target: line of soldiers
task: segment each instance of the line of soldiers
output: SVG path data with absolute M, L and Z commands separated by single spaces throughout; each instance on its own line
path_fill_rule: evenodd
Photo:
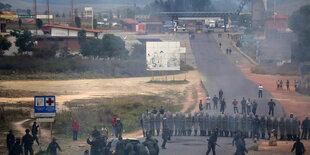
M 300 122 L 297 117 L 295 117 L 291 114 L 289 118 L 283 117 L 279 118 L 268 116 L 263 116 L 253 115 L 251 112 L 250 115 L 243 114 L 232 114 L 234 115 L 225 114 L 211 115 L 205 112 L 195 113 L 192 117 L 191 113 L 187 115 L 179 112 L 175 114 L 172 114 L 168 112 L 163 115 L 150 113 L 147 115 L 143 115 L 141 123 L 144 136 L 149 133 L 151 136 L 155 136 L 155 130 L 157 133 L 157 137 L 159 134 L 162 126 L 163 118 L 165 118 L 167 123 L 167 127 L 169 131 L 169 136 L 189 136 L 193 135 L 197 137 L 198 133 L 202 136 L 210 136 L 213 129 L 218 128 L 219 130 L 219 136 L 226 137 L 230 136 L 233 137 L 236 132 L 240 131 L 245 137 L 250 138 L 261 138 L 265 139 L 270 137 L 270 133 L 274 130 L 275 135 L 277 138 L 279 134 L 279 140 L 295 140 L 300 134 Z

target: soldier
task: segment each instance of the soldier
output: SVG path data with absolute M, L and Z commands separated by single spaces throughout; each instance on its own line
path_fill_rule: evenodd
M 57 153 L 57 149 L 62 152 L 61 148 L 57 142 L 56 143 L 56 138 L 53 138 L 51 143 L 48 145 L 47 152 L 51 155 L 56 155 Z
M 148 153 L 145 147 L 142 143 L 137 143 L 137 155 L 148 155 Z
M 247 119 L 246 114 L 243 114 L 243 116 L 241 120 L 241 129 L 242 135 L 245 135 L 243 136 L 248 137 L 247 121 Z
M 248 128 L 247 132 L 249 132 L 249 137 L 252 138 L 253 136 L 253 121 L 254 119 L 252 113 L 249 113 L 249 117 L 247 119 L 247 130 Z
M 173 134 L 174 126 L 173 116 L 169 111 L 168 116 L 168 125 L 169 129 L 170 133 L 169 131 L 170 135 L 169 133 L 169 139 L 167 140 L 170 140 L 170 138 Z
M 182 135 L 185 136 L 186 136 L 186 130 L 187 132 L 186 127 L 186 118 L 185 114 L 182 114 L 182 118 L 181 122 L 182 128 Z
M 203 112 L 200 112 L 199 117 L 199 122 L 200 136 L 204 135 L 203 134 L 203 123 L 204 125 L 203 120 L 204 120 L 203 116 Z
M 118 137 L 118 141 L 116 145 L 115 152 L 117 155 L 125 155 L 125 150 L 126 144 L 124 140 L 123 141 L 122 137 Z M 147 138 L 149 136 L 151 136 L 147 134 Z M 92 147 L 95 146 L 93 143 Z M 93 155 L 93 153 L 90 154 Z M 96 153 L 95 155 L 97 155 Z M 99 152 L 98 153 L 99 155 Z
M 304 121 L 303 119 L 301 126 L 303 131 L 302 132 L 302 137 L 301 135 L 302 139 L 306 139 L 310 138 L 310 132 L 309 134 L 310 130 L 310 127 L 309 129 L 310 125 L 310 121 L 308 117 L 306 117 Z
M 159 153 L 158 141 L 155 139 L 150 136 L 152 135 L 147 135 L 147 137 L 143 143 L 143 145 L 147 147 L 149 151 L 149 155 L 158 155 Z
M 133 147 L 135 147 L 133 143 L 132 143 L 128 140 L 126 140 L 125 143 L 126 143 L 125 150 L 126 155 L 136 155 L 136 149 Z
M 178 121 L 179 123 L 178 119 L 178 115 L 180 114 L 176 113 L 173 119 L 174 121 L 175 137 L 176 136 L 178 135 Z
M 251 108 L 252 104 L 250 98 L 248 98 L 248 100 L 246 102 L 247 111 L 247 115 L 249 115 L 251 112 Z
M 209 137 L 211 134 L 212 129 L 211 124 L 211 116 L 207 113 L 206 112 L 205 121 L 205 127 L 206 133 Z
M 242 130 L 242 119 L 241 115 L 237 114 L 235 116 L 235 131 L 237 132 L 238 131 L 242 132 L 243 128 Z
M 247 113 L 246 112 L 246 101 L 244 96 L 241 101 L 242 113 L 243 114 Z
M 10 152 L 11 151 L 13 146 L 15 142 L 15 137 L 13 133 L 12 134 L 12 130 L 9 130 L 9 134 L 7 134 L 7 138 L 6 140 L 8 152 L 9 154 Z
M 293 135 L 292 135 L 294 140 L 296 140 L 296 138 L 300 136 L 298 136 L 299 134 L 299 125 L 298 118 L 296 117 L 294 118 L 292 123 L 293 123 L 292 127 L 293 129 Z
M 254 117 L 252 125 L 253 127 L 253 138 L 257 138 L 258 141 L 260 137 L 259 131 L 260 127 L 260 121 L 257 114 L 256 116 L 255 114 L 255 119 Z
M 94 139 L 99 138 L 101 135 L 99 131 L 98 131 L 96 126 L 94 126 L 94 130 L 92 131 L 91 135 L 93 138 Z
M 281 117 L 279 123 L 280 138 L 280 140 L 284 140 L 285 138 L 285 121 L 283 117 Z
M 278 136 L 277 138 L 278 135 L 278 132 L 279 122 L 277 118 L 274 118 L 273 123 L 274 135 L 277 140 Z
M 271 116 L 267 116 L 267 131 L 269 139 L 270 139 L 270 135 L 272 131 L 273 127 L 273 120 L 269 117 Z
M 116 135 L 117 139 L 118 137 L 122 137 L 123 128 L 123 124 L 121 122 L 119 118 L 117 118 L 117 121 L 115 125 L 116 131 Z
M 272 100 L 274 99 L 270 99 L 270 102 L 268 102 L 269 110 L 269 115 L 275 116 L 274 115 L 274 108 L 276 105 L 274 101 Z
M 169 136 L 169 132 L 167 123 L 167 119 L 165 118 L 163 118 L 163 131 L 162 136 L 163 142 L 161 147 L 163 148 L 161 149 L 166 149 L 166 147 L 165 146 Z
M 235 119 L 233 115 L 229 115 L 229 126 L 230 136 L 233 137 L 235 132 L 236 127 L 235 126 Z
M 289 141 L 293 139 L 292 137 L 293 133 L 293 126 L 292 128 L 293 120 L 293 114 L 290 114 L 290 117 L 286 119 L 285 125 L 286 125 L 287 140 Z
M 217 96 L 215 94 L 213 98 L 213 100 L 212 98 L 214 105 L 214 109 L 217 109 L 218 100 L 219 100 Z
M 223 117 L 225 116 L 221 116 L 224 114 L 221 114 L 217 116 L 217 126 L 216 126 L 218 129 L 220 137 L 224 136 L 223 135 L 223 126 L 222 121 L 223 123 Z
M 32 136 L 29 134 L 30 130 L 28 129 L 25 130 L 26 134 L 22 137 L 22 144 L 24 147 L 24 154 L 27 155 L 28 155 L 28 151 L 30 154 L 31 155 L 33 155 L 33 149 L 32 147 L 34 139 L 33 136 Z
M 150 123 L 149 116 L 145 115 L 143 117 L 143 123 L 144 135 L 145 137 L 148 133 L 149 135 L 150 129 Z
M 220 99 L 220 113 L 221 111 L 223 115 L 226 107 L 226 103 L 224 97 L 221 101 Z
M 210 139 L 208 139 L 208 149 L 206 155 L 208 155 L 210 152 L 212 148 L 213 155 L 215 155 L 215 148 L 218 135 L 218 130 L 219 129 L 215 128 L 211 136 L 210 135 Z
M 260 131 L 262 135 L 262 139 L 265 139 L 266 123 L 265 116 L 261 116 L 260 123 L 261 123 L 260 127 Z
M 196 111 L 193 118 L 194 120 L 193 119 L 194 125 L 193 124 L 194 127 L 194 136 L 198 136 L 197 135 L 199 124 L 199 117 L 197 112 Z
M 222 122 L 223 134 L 223 136 L 228 137 L 229 133 L 228 128 L 229 130 L 228 118 L 227 114 L 224 114 Z
M 155 118 L 153 113 L 150 113 L 150 135 L 153 136 L 155 135 Z
M 206 136 L 206 121 L 207 123 L 206 117 L 206 113 L 203 113 L 202 120 L 202 126 L 201 124 L 202 130 L 202 136 Z
M 237 139 L 236 144 L 236 151 L 235 155 L 246 155 L 244 154 L 249 152 L 248 151 L 246 148 L 244 138 L 246 137 L 242 136 L 241 138 Z
M 155 123 L 157 134 L 157 136 L 159 136 L 161 125 L 161 118 L 160 113 L 157 113 L 155 119 Z
M 188 136 L 191 136 L 192 127 L 193 123 L 191 114 L 188 114 L 188 117 L 186 119 L 186 131 Z
M 255 99 L 254 99 L 252 103 L 252 111 L 255 116 L 256 114 L 256 112 L 258 104 Z

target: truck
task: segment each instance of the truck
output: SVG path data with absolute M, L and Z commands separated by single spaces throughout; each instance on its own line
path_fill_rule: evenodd
M 213 21 L 209 21 L 209 28 L 211 28 L 211 29 L 216 27 L 216 22 L 212 20 Z

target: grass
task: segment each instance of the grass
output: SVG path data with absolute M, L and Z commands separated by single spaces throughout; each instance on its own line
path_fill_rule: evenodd
M 0 97 L 13 98 L 28 97 L 41 96 L 48 95 L 46 96 L 51 95 L 60 95 L 62 94 L 56 93 L 46 92 L 30 91 L 21 90 L 7 89 L 1 89 L 0 87 Z
M 56 115 L 56 120 L 54 124 L 55 134 L 61 135 L 67 138 L 72 137 L 71 126 L 73 120 L 77 120 L 80 124 L 80 131 L 79 136 L 84 137 L 92 131 L 94 126 L 97 126 L 100 130 L 103 125 L 106 125 L 111 132 L 111 120 L 113 116 L 120 118 L 124 126 L 125 133 L 133 132 L 140 129 L 140 120 L 142 113 L 145 113 L 148 108 L 149 113 L 155 106 L 158 110 L 162 105 L 166 111 L 175 112 L 180 111 L 183 107 L 183 105 L 178 104 L 170 102 L 169 98 L 154 96 L 149 96 L 139 95 L 137 96 L 127 96 L 116 98 L 102 98 L 82 100 L 75 100 L 66 104 L 71 110 Z M 47 124 L 45 127 L 48 128 Z M 90 103 L 86 106 L 84 105 Z
M 261 74 L 269 74 L 276 75 L 274 74 L 283 75 L 299 75 L 299 71 L 298 66 L 297 64 L 285 64 L 281 66 L 277 66 L 274 64 L 267 64 L 263 65 L 258 65 L 250 68 L 252 73 Z
M 166 81 L 156 80 L 152 80 L 147 83 L 163 84 L 169 84 L 167 85 L 172 84 L 187 84 L 190 82 L 186 80 L 172 80 Z

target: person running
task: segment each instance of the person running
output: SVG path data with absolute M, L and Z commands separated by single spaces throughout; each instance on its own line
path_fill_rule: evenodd
M 269 115 L 275 116 L 274 115 L 274 108 L 276 104 L 275 103 L 273 100 L 274 99 L 270 99 L 269 103 L 268 101 L 269 111 Z
M 233 102 L 232 102 L 234 110 L 234 113 L 238 113 L 238 102 L 235 98 Z
M 226 107 L 226 103 L 224 97 L 220 103 L 220 113 L 221 111 L 223 115 Z
M 207 111 L 209 108 L 211 111 L 211 97 L 208 96 L 210 95 L 207 95 L 206 100 L 206 107 Z
M 263 91 L 263 87 L 261 83 L 258 87 L 258 98 L 262 98 Z
M 292 150 L 291 148 L 291 152 L 295 152 L 293 151 L 295 150 L 296 155 L 301 155 L 305 153 L 305 151 L 306 151 L 304 146 L 302 142 L 300 142 L 300 137 L 299 139 L 297 136 L 296 141 L 294 144 Z

